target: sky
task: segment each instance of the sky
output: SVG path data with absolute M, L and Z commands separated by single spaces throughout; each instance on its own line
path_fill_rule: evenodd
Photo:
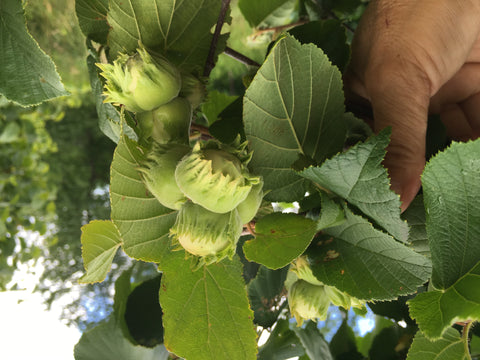
M 59 306 L 53 307 L 51 311 L 47 311 L 40 294 L 32 292 L 42 270 L 41 267 L 28 273 L 23 271 L 17 272 L 13 281 L 17 283 L 22 290 L 14 291 L 0 292 L 0 359 L 5 360 L 73 360 L 73 349 L 81 335 L 78 329 L 72 327 L 68 327 L 59 320 L 61 311 Z
M 68 327 L 60 322 L 58 314 L 54 311 L 50 312 L 46 311 L 39 294 L 32 294 L 25 291 L 11 291 L 7 292 L 0 292 L 0 360 L 73 360 L 73 349 L 82 334 L 75 328 Z

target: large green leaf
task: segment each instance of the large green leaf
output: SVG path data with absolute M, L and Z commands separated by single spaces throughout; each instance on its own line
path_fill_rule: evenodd
M 340 225 L 345 219 L 343 207 L 339 204 L 327 194 L 323 192 L 320 193 L 321 199 L 321 208 L 320 217 L 317 223 L 317 230 L 319 231 L 329 227 Z
M 480 199 L 478 195 L 480 191 L 480 141 L 465 143 L 455 143 L 445 151 L 432 158 L 425 168 L 422 178 L 423 193 L 427 216 L 426 223 L 432 261 L 432 284 L 439 289 L 447 289 L 475 265 L 480 258 Z
M 301 343 L 305 349 L 306 353 L 310 359 L 334 360 L 334 358 L 331 353 L 328 344 L 325 340 L 317 327 L 316 323 L 310 320 L 305 327 L 295 327 L 293 330 L 299 339 L 300 339 Z
M 331 64 L 323 52 L 312 44 L 302 45 L 292 37 L 285 37 L 277 43 L 258 72 L 248 89 L 244 98 L 244 118 L 245 132 L 254 152 L 250 165 L 254 171 L 264 177 L 265 189 L 272 190 L 266 195 L 266 199 L 274 201 L 292 201 L 301 199 L 305 194 L 308 182 L 301 178 L 291 168 L 293 163 L 302 155 L 321 163 L 326 158 L 341 150 L 345 139 L 346 129 L 343 116 L 344 110 L 341 75 L 337 68 Z
M 75 7 L 78 20 L 80 27 L 84 35 L 101 44 L 106 44 L 108 32 L 109 32 L 109 26 L 106 19 L 108 10 L 108 0 L 75 0 Z
M 316 246 L 311 246 L 308 251 L 314 275 L 321 281 L 357 298 L 367 300 L 389 300 L 397 297 L 415 292 L 418 286 L 424 283 L 430 275 L 431 265 L 428 259 L 395 240 L 390 236 L 374 228 L 367 220 L 345 208 L 346 221 L 340 225 L 323 230 L 323 238 L 316 242 Z
M 144 150 L 133 141 L 124 136 L 119 142 L 115 151 L 111 168 L 111 177 L 110 192 L 112 213 L 111 217 L 118 229 L 124 242 L 123 248 L 127 255 L 136 259 L 147 261 L 160 262 L 170 251 L 169 229 L 174 225 L 177 212 L 161 205 L 154 196 L 147 191 L 137 170 L 145 155 Z
M 322 188 L 330 191 L 343 198 L 360 209 L 363 213 L 371 218 L 379 225 L 399 240 L 406 242 L 408 238 L 408 224 L 400 218 L 400 198 L 390 189 L 388 176 L 386 170 L 381 164 L 386 153 L 385 149 L 389 142 L 390 130 L 384 130 L 376 136 L 372 137 L 364 143 L 359 144 L 351 148 L 347 152 L 339 154 L 332 158 L 327 160 L 319 167 L 311 167 L 303 171 L 301 175 L 311 180 Z
M 420 331 L 418 331 L 408 353 L 407 360 L 466 360 L 470 358 L 465 353 L 464 343 L 457 330 L 449 328 L 440 339 L 434 340 L 429 339 Z
M 247 241 L 244 245 L 243 250 L 247 259 L 264 265 L 273 269 L 278 269 L 287 265 L 292 261 L 303 253 L 307 248 L 317 231 L 316 222 L 301 216 L 294 214 L 273 213 L 262 218 L 256 223 L 255 230 L 255 239 Z
M 84 333 L 74 349 L 75 360 L 133 360 L 167 360 L 169 357 L 169 353 L 162 344 L 153 349 L 133 345 L 124 337 L 120 328 L 114 318 L 112 318 L 106 322 L 101 324 L 89 331 Z
M 111 50 L 111 55 L 115 56 L 119 53 L 133 53 L 138 47 L 140 42 L 146 47 L 152 50 L 156 50 L 163 54 L 183 69 L 190 70 L 204 67 L 209 52 L 212 35 L 210 30 L 216 23 L 220 10 L 221 0 L 190 0 L 186 1 L 168 0 L 154 0 L 150 1 L 138 0 L 110 0 L 110 8 L 107 19 L 112 28 L 108 39 Z
M 54 64 L 51 60 L 40 48 L 37 43 L 28 32 L 21 0 L 1 0 L 0 5 L 0 57 L 0 93 L 10 100 L 24 106 L 34 105 L 50 99 L 68 94 L 65 90 Z
M 111 266 L 115 254 L 122 243 L 119 232 L 115 226 L 111 221 L 105 221 L 95 220 L 82 227 L 81 244 L 82 242 L 82 256 L 86 273 L 79 281 L 83 283 L 89 283 L 100 282 L 104 280 Z
M 410 314 L 417 322 L 423 333 L 428 337 L 434 339 L 440 338 L 444 330 L 454 322 L 471 320 L 475 321 L 480 319 L 480 261 L 472 270 L 462 277 L 452 286 L 445 290 L 436 290 L 420 294 L 408 302 L 410 309 Z
M 241 273 L 243 267 L 236 257 L 233 261 L 226 260 L 220 263 L 205 266 L 196 271 L 192 272 L 189 261 L 184 260 L 182 256 L 176 256 L 176 263 L 162 268 L 164 270 L 160 292 L 160 302 L 164 313 L 163 320 L 166 347 L 177 355 L 189 359 L 207 360 L 216 359 L 236 359 L 243 360 L 256 359 L 256 335 L 253 323 L 253 314 L 250 309 L 245 287 Z
M 255 279 L 248 284 L 248 294 L 251 307 L 254 312 L 254 323 L 266 328 L 270 328 L 277 320 L 279 314 L 283 308 L 281 305 L 285 280 L 287 276 L 288 266 L 278 270 L 273 270 L 269 269 L 264 266 L 261 266 Z

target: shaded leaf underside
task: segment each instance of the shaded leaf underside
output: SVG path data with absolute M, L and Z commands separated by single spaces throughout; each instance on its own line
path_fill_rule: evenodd
M 136 143 L 124 136 L 119 142 L 115 152 L 111 168 L 111 180 L 110 191 L 112 212 L 111 217 L 118 229 L 124 242 L 123 247 L 125 252 L 133 258 L 146 261 L 161 262 L 168 254 L 170 250 L 169 230 L 174 224 L 177 212 L 162 206 L 155 197 L 150 194 L 146 189 L 137 170 L 140 163 L 144 158 L 143 150 Z

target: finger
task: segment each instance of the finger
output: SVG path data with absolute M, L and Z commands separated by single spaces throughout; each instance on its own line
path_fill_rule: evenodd
M 477 93 L 472 95 L 468 99 L 461 103 L 461 107 L 472 130 L 471 137 L 473 139 L 480 137 L 480 92 Z
M 476 138 L 480 132 L 480 63 L 467 63 L 439 90 L 432 99 L 430 107 L 430 111 L 434 113 L 440 113 L 443 122 L 447 129 L 447 134 L 452 138 L 456 140 L 466 140 L 472 138 Z
M 459 104 L 451 104 L 448 106 L 444 106 L 443 110 L 441 113 L 441 119 L 445 126 L 448 135 L 451 139 L 459 141 L 465 141 L 478 138 L 480 135 L 480 94 L 475 94 L 465 101 Z
M 421 184 L 420 179 L 425 163 L 425 138 L 426 134 L 430 86 L 424 75 L 416 67 L 405 64 L 397 64 L 393 61 L 387 66 L 383 66 L 382 70 L 378 70 L 378 79 L 368 75 L 366 79 L 376 79 L 367 83 L 367 90 L 369 94 L 373 109 L 375 121 L 375 130 L 378 131 L 388 126 L 392 128 L 391 140 L 384 163 L 388 169 L 391 180 L 392 189 L 400 195 L 402 203 L 402 210 L 406 209 L 417 193 Z
M 450 104 L 461 103 L 472 96 L 472 95 L 480 92 L 480 63 L 468 63 L 463 65 L 461 69 L 447 82 L 439 90 L 432 98 L 430 106 L 430 110 L 434 113 L 441 113 L 445 104 Z
M 464 141 L 469 139 L 472 135 L 472 129 L 463 110 L 461 106 L 457 104 L 451 104 L 444 107 L 440 114 L 442 122 L 445 126 L 447 134 L 451 139 L 459 141 Z

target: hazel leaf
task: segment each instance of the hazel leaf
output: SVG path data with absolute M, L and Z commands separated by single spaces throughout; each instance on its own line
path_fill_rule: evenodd
M 399 296 L 413 293 L 429 278 L 431 271 L 431 264 L 429 259 L 415 252 L 408 247 L 398 242 L 391 236 L 374 228 L 369 221 L 345 207 L 345 221 L 340 225 L 324 229 L 321 237 L 315 239 L 314 245 L 310 246 L 307 252 L 313 273 L 317 279 L 327 285 L 333 286 L 343 292 L 362 300 L 392 300 Z
M 264 217 L 257 222 L 255 228 L 256 235 L 255 239 L 247 241 L 244 245 L 243 249 L 247 259 L 264 265 L 272 269 L 278 269 L 287 265 L 304 252 L 310 243 L 317 230 L 315 221 L 303 217 L 295 214 L 291 214 L 274 213 Z
M 177 211 L 162 206 L 154 196 L 148 192 L 137 169 L 145 160 L 145 151 L 135 142 L 124 136 L 120 140 L 115 151 L 111 168 L 110 196 L 111 200 L 111 219 L 117 227 L 124 241 L 123 248 L 127 255 L 139 260 L 159 262 L 166 259 L 170 251 L 169 231 L 176 219 Z
M 89 283 L 100 282 L 104 280 L 111 266 L 114 257 L 118 249 L 122 244 L 122 240 L 118 231 L 114 224 L 110 221 L 105 221 L 95 220 L 82 227 L 81 244 L 82 242 L 82 256 L 86 273 L 80 280 L 81 283 Z
M 422 178 L 422 182 L 426 215 L 426 228 L 431 252 L 432 266 L 432 284 L 438 289 L 447 289 L 472 268 L 480 258 L 480 199 L 478 195 L 480 188 L 480 140 L 464 143 L 453 143 L 448 149 L 432 158 L 426 166 Z
M 145 1 L 141 0 L 110 0 L 109 4 L 110 8 L 107 16 L 107 20 L 111 27 L 109 38 L 109 44 L 111 48 L 111 53 L 114 57 L 120 53 L 133 53 L 140 42 L 150 50 L 158 51 L 185 71 L 203 68 L 209 53 L 212 34 L 210 30 L 216 23 L 220 10 L 221 1 L 215 0 L 190 0 L 186 1 L 164 0 Z M 220 51 L 226 42 L 226 36 L 222 35 L 218 44 Z
M 408 238 L 408 224 L 400 218 L 400 197 L 390 189 L 390 184 L 386 169 L 381 164 L 384 158 L 389 140 L 390 130 L 384 130 L 376 136 L 370 138 L 364 143 L 360 143 L 326 161 L 320 167 L 310 167 L 299 174 L 312 181 L 320 187 L 328 190 L 355 206 L 377 224 L 402 242 L 406 242 Z
M 407 360 L 466 360 L 470 358 L 465 353 L 464 343 L 457 330 L 450 328 L 443 334 L 441 338 L 435 340 L 431 340 L 420 331 L 418 331 L 409 350 Z
M 308 181 L 298 175 L 291 167 L 301 154 L 319 163 L 343 149 L 346 131 L 344 116 L 344 98 L 342 88 L 341 74 L 336 67 L 332 65 L 323 51 L 312 44 L 302 45 L 292 37 L 287 36 L 276 43 L 266 60 L 255 76 L 244 97 L 244 108 L 243 117 L 246 135 L 254 154 L 250 165 L 254 173 L 263 176 L 264 180 L 267 200 L 288 202 L 298 200 L 304 197 L 309 185 Z
M 159 299 L 164 313 L 163 320 L 165 331 L 165 346 L 179 356 L 189 359 L 207 360 L 214 359 L 251 360 L 256 359 L 256 335 L 253 323 L 253 313 L 250 308 L 242 275 L 242 266 L 237 258 L 206 266 L 192 272 L 188 262 L 176 255 L 177 262 L 169 266 L 162 267 L 163 273 Z
M 36 105 L 47 100 L 68 94 L 63 85 L 54 63 L 41 49 L 28 31 L 21 0 L 1 0 L 0 5 L 0 54 L 0 91 L 6 98 L 24 106 Z
M 410 314 L 417 322 L 419 327 L 428 338 L 437 339 L 441 337 L 445 329 L 455 322 L 471 320 L 474 321 L 480 320 L 480 261 L 472 270 L 462 277 L 453 285 L 449 288 L 445 290 L 435 290 L 419 294 L 413 299 L 408 302 L 410 310 Z

